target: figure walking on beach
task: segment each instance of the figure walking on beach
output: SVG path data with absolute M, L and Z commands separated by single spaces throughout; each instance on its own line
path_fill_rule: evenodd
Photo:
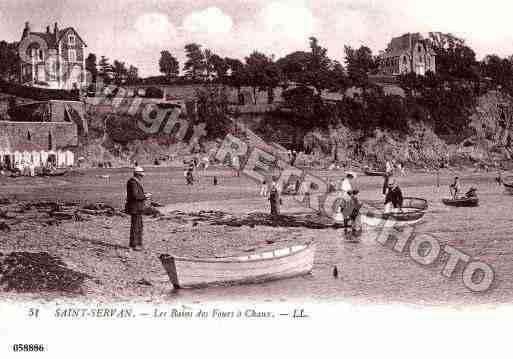
M 389 187 L 389 180 L 390 178 L 393 174 L 393 168 L 391 163 L 390 160 L 387 160 L 385 166 L 385 170 L 383 188 L 383 195 L 386 195 Z
M 269 199 L 271 208 L 271 215 L 275 220 L 280 214 L 280 206 L 281 202 L 279 190 L 275 181 L 273 180 L 270 191 L 269 195 Z
M 145 194 L 142 184 L 142 180 L 144 176 L 144 170 L 140 167 L 135 167 L 133 177 L 128 180 L 127 185 L 127 199 L 125 208 L 126 212 L 131 215 L 130 241 L 129 246 L 134 250 L 138 251 L 142 249 L 143 231 L 143 223 L 142 216 L 144 208 L 144 201 L 149 198 L 149 194 Z

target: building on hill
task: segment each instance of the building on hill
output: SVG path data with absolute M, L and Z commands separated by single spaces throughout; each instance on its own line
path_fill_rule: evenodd
M 420 33 L 408 33 L 398 37 L 393 38 L 385 51 L 381 52 L 379 56 L 379 69 L 381 74 L 388 75 L 400 75 L 408 73 L 414 73 L 418 75 L 424 75 L 429 71 L 436 73 L 436 56 L 428 41 L 422 37 Z
M 85 56 L 85 50 L 86 44 L 77 32 L 73 27 L 67 27 L 61 30 L 58 27 L 58 23 L 54 24 L 53 32 L 48 25 L 45 32 L 32 32 L 30 26 L 29 22 L 26 22 L 21 39 L 18 46 L 18 53 L 20 56 L 20 82 L 23 84 L 38 87 L 44 87 L 54 89 L 67 89 L 69 90 L 78 88 L 86 81 Z

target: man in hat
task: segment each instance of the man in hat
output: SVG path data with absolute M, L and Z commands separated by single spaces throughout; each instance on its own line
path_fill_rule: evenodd
M 385 206 L 384 213 L 390 213 L 400 211 L 402 211 L 403 199 L 402 191 L 399 187 L 398 183 L 393 179 L 389 184 L 389 189 L 386 195 L 385 200 Z
M 352 192 L 352 181 L 356 176 L 357 175 L 353 172 L 348 172 L 347 171 L 346 176 L 342 182 L 341 186 L 341 190 L 346 193 L 349 193 L 351 190 Z
M 144 208 L 144 201 L 149 198 L 149 194 L 145 194 L 143 189 L 142 182 L 144 175 L 144 171 L 142 167 L 137 166 L 134 169 L 133 177 L 128 180 L 127 185 L 127 200 L 125 208 L 126 212 L 131 215 L 130 243 L 129 244 L 130 248 L 138 251 L 142 249 L 143 223 L 142 216 Z
M 460 193 L 460 186 L 459 177 L 454 177 L 454 179 L 453 183 L 450 184 L 450 192 L 452 196 L 453 200 L 457 198 L 459 193 Z

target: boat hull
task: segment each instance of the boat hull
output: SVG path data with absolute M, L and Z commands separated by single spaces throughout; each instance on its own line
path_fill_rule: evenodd
M 198 288 L 210 286 L 225 286 L 258 283 L 294 277 L 311 273 L 313 266 L 315 251 L 315 244 L 291 247 L 264 253 L 235 257 L 207 259 L 180 258 L 164 254 L 159 257 L 172 283 L 175 288 Z
M 422 219 L 425 213 L 426 212 L 415 210 L 413 211 L 408 211 L 401 213 L 377 213 L 369 212 L 361 215 L 361 219 L 362 223 L 372 227 L 397 227 L 410 226 L 419 223 Z
M 449 206 L 458 207 L 476 207 L 480 204 L 478 198 L 472 198 L 470 199 L 442 199 L 442 201 L 445 205 Z

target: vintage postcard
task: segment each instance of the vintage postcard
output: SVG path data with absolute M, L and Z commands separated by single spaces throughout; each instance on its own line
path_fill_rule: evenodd
M 263 355 L 376 357 L 505 356 L 513 288 L 513 28 L 509 19 L 513 6 L 503 1 L 331 0 L 0 0 L 0 357 L 13 359 L 28 352 L 51 359 L 135 355 L 259 357 Z

